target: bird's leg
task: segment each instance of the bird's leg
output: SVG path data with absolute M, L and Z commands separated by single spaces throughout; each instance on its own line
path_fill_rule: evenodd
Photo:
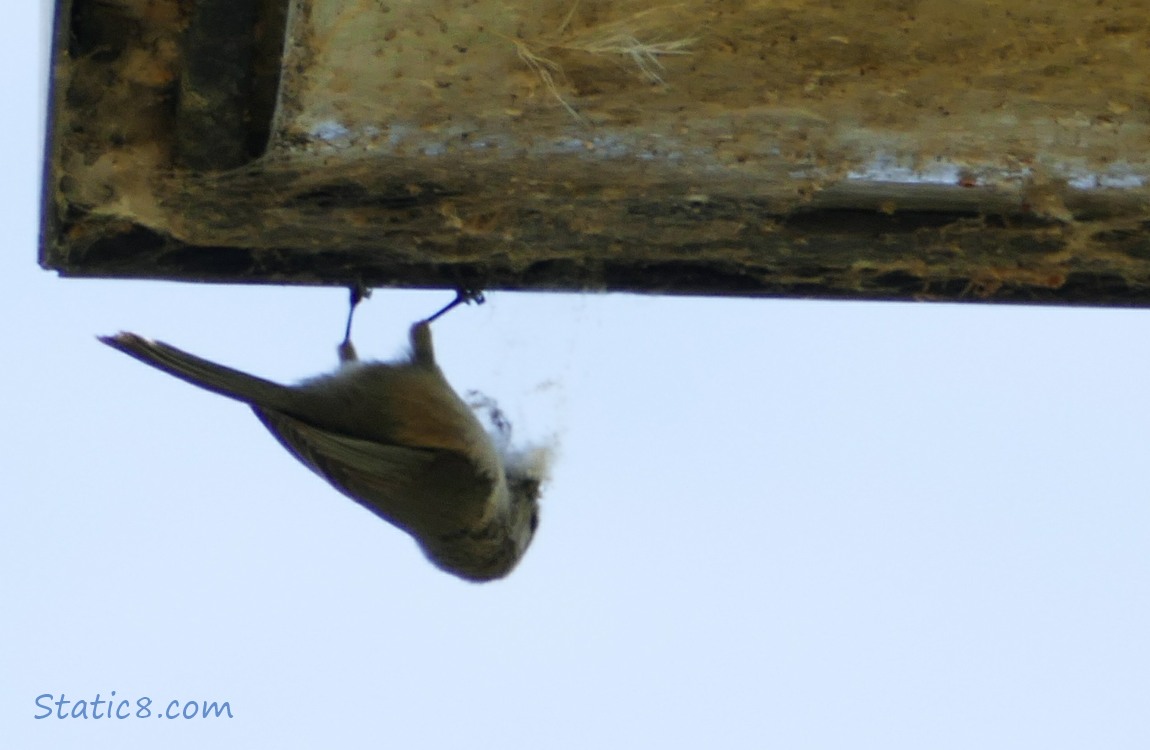
M 477 304 L 483 304 L 485 300 L 484 293 L 480 290 L 475 290 L 460 288 L 456 290 L 456 298 L 451 302 L 437 312 L 425 319 L 425 323 L 431 323 L 451 310 L 461 304 L 474 302 Z
M 345 336 L 338 348 L 340 363 L 353 362 L 357 360 L 357 353 L 351 341 L 351 331 L 354 313 L 357 306 L 364 299 L 370 297 L 371 291 L 359 281 L 350 287 L 349 300 L 349 309 L 345 331 Z
M 429 317 L 414 324 L 411 329 L 410 336 L 412 351 L 412 363 L 423 366 L 435 366 L 435 360 L 430 330 L 430 324 L 434 321 L 462 303 L 473 303 L 482 304 L 485 298 L 482 292 L 458 287 L 456 294 L 456 298 L 450 303 Z

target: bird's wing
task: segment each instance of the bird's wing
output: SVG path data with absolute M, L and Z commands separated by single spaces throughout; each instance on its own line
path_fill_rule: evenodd
M 451 450 L 418 448 L 369 441 L 332 432 L 276 411 L 253 406 L 253 410 L 264 424 L 295 457 L 343 493 L 394 525 L 417 536 L 446 534 L 473 527 L 486 515 L 495 480 L 484 472 L 463 453 Z

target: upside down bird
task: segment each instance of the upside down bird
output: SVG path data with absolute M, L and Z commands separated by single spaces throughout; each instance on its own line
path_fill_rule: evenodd
M 431 562 L 445 571 L 470 581 L 489 581 L 507 576 L 529 548 L 538 523 L 538 500 L 543 473 L 539 455 L 513 453 L 490 436 L 471 409 L 450 386 L 434 359 L 430 323 L 463 301 L 482 300 L 477 294 L 461 292 L 449 306 L 410 327 L 410 356 L 390 363 L 359 361 L 350 340 L 352 316 L 363 294 L 353 289 L 345 336 L 339 347 L 340 366 L 334 371 L 288 387 L 197 357 L 169 345 L 126 332 L 98 340 L 160 370 L 205 389 L 245 403 L 291 454 L 339 491 L 413 537 Z

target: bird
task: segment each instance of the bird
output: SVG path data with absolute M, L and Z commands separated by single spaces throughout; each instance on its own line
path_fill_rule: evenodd
M 97 338 L 103 343 L 160 370 L 199 387 L 249 405 L 262 423 L 294 457 L 345 495 L 411 536 L 435 567 L 468 581 L 483 582 L 504 578 L 514 569 L 532 543 L 539 521 L 539 495 L 546 471 L 540 451 L 512 451 L 501 415 L 497 423 L 503 435 L 489 435 L 470 406 L 453 390 L 435 360 L 430 323 L 461 303 L 483 300 L 482 294 L 461 289 L 452 303 L 409 327 L 410 353 L 392 362 L 360 361 L 350 338 L 355 308 L 368 293 L 361 286 L 353 286 L 344 338 L 338 347 L 338 369 L 287 386 L 203 359 L 165 343 L 127 332 Z

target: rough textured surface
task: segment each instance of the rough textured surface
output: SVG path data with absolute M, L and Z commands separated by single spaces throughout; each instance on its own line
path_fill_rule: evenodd
M 268 144 L 264 155 L 238 168 L 194 173 L 181 168 L 173 136 L 190 107 L 180 101 L 182 66 L 197 51 L 189 21 L 194 4 L 170 0 L 75 1 L 57 49 L 55 139 L 50 157 L 44 263 L 67 274 L 229 281 L 557 289 L 621 289 L 650 292 L 1150 304 L 1150 1 L 1010 0 L 607 2 L 296 0 L 287 6 L 287 34 L 275 115 L 235 117 L 250 130 L 219 137 Z M 260 2 L 253 88 L 271 102 L 275 2 Z

